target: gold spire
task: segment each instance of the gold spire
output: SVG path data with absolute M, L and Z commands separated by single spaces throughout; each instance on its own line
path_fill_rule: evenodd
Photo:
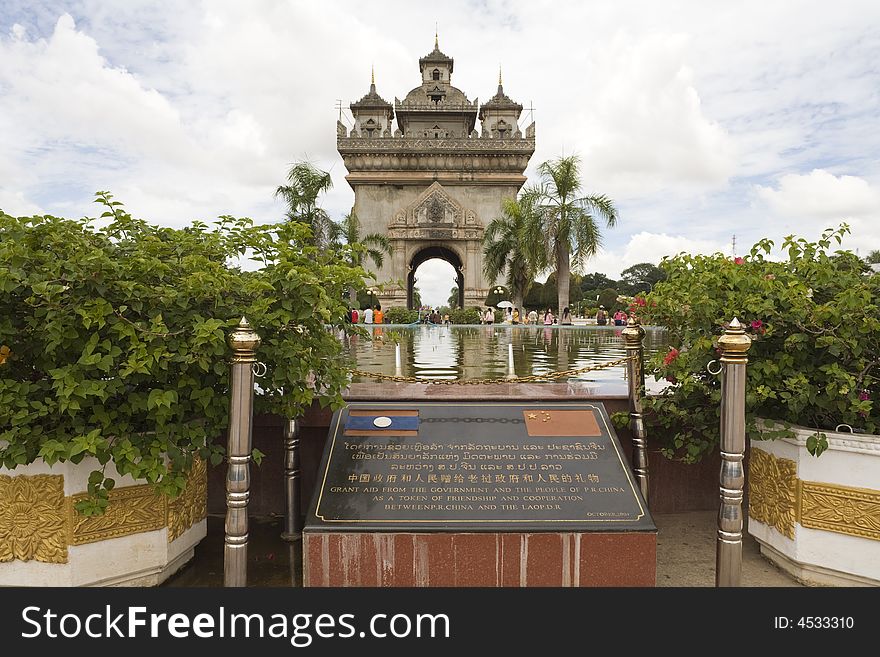
M 435 49 L 439 50 L 438 26 L 438 23 L 435 23 Z
M 502 84 L 502 77 L 501 64 L 499 64 L 499 74 L 498 83 L 500 87 Z
M 374 65 L 371 65 L 371 84 L 375 85 L 375 74 Z

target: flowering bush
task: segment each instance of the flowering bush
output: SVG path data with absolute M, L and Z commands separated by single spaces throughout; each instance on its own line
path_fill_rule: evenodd
M 646 399 L 647 418 L 653 434 L 661 438 L 665 455 L 693 462 L 716 447 L 719 432 L 720 378 L 707 371 L 708 362 L 720 357 L 716 342 L 728 321 L 737 316 L 753 340 L 749 353 L 746 401 L 748 437 L 760 438 L 754 418 L 761 417 L 830 431 L 843 422 L 856 430 L 876 434 L 880 419 L 876 401 L 880 392 L 880 310 L 880 276 L 873 274 L 853 252 L 831 250 L 832 241 L 838 243 L 849 228 L 845 224 L 835 231 L 827 230 L 817 242 L 788 236 L 781 245 L 788 260 L 768 260 L 774 243 L 760 240 L 745 257 L 731 259 L 719 254 L 709 256 L 680 254 L 660 263 L 669 278 L 657 284 L 640 309 L 644 320 L 668 328 L 673 346 L 667 354 L 657 354 L 647 368 L 658 378 L 672 382 L 663 394 Z M 821 431 L 807 445 L 816 456 L 828 445 Z M 769 433 L 774 438 L 790 432 L 783 430 Z
M 179 230 L 154 226 L 131 217 L 108 193 L 98 193 L 106 226 L 45 216 L 16 218 L 0 212 L 0 462 L 9 469 L 38 460 L 79 462 L 90 455 L 103 464 L 112 461 L 119 472 L 154 483 L 162 493 L 179 494 L 196 454 L 217 464 L 223 448 L 211 442 L 221 436 L 228 419 L 228 349 L 225 336 L 244 314 L 263 339 L 257 358 L 267 366 L 256 401 L 257 411 L 295 417 L 316 399 L 339 406 L 348 375 L 340 355 L 341 345 L 325 324 L 340 324 L 344 313 L 343 292 L 352 286 L 362 286 L 365 271 L 347 266 L 345 254 L 324 253 L 312 246 L 309 229 L 299 222 L 254 227 L 248 219 L 221 218 L 214 230 L 199 222 Z M 114 482 L 98 470 L 89 478 L 90 499 L 77 504 L 85 514 L 101 513 Z M 247 250 L 264 266 L 249 273 L 229 264 Z

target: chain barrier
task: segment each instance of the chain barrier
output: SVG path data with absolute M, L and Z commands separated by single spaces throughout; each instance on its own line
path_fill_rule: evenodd
M 569 378 L 588 372 L 600 370 L 620 365 L 628 361 L 632 357 L 628 356 L 623 358 L 605 363 L 575 369 L 525 376 L 508 376 L 490 379 L 472 379 L 468 380 L 450 379 L 428 379 L 411 376 L 396 376 L 354 369 L 349 370 L 353 376 L 374 379 L 378 381 L 387 381 L 399 383 L 420 383 L 436 385 L 480 385 L 536 382 Z

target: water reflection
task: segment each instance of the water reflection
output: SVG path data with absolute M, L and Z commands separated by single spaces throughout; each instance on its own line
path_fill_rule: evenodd
M 406 326 L 385 325 L 371 328 L 373 339 L 369 340 L 353 336 L 347 340 L 346 350 L 353 366 L 363 370 L 387 374 L 395 374 L 395 344 L 400 343 L 402 374 L 428 380 L 447 379 L 503 378 L 509 374 L 509 351 L 512 344 L 514 371 L 517 376 L 543 374 L 595 365 L 619 359 L 626 355 L 620 327 L 576 326 L 559 327 L 529 326 Z M 559 381 L 580 381 L 597 383 L 601 394 L 626 394 L 625 366 L 619 366 L 579 374 Z M 665 351 L 668 345 L 668 335 L 662 328 L 646 327 L 645 346 L 646 354 Z M 353 382 L 366 382 L 358 377 Z

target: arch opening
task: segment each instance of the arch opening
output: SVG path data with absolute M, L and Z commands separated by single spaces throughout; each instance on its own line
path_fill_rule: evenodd
M 417 281 L 416 271 L 424 264 L 432 260 L 441 260 L 452 266 L 453 282 L 458 287 L 457 307 L 464 308 L 464 284 L 463 263 L 456 252 L 443 246 L 428 246 L 415 253 L 410 262 L 407 280 L 407 309 L 416 309 L 413 292 Z M 423 303 L 430 301 L 432 306 L 441 306 L 446 305 L 447 294 L 443 294 L 441 300 L 422 298 Z

